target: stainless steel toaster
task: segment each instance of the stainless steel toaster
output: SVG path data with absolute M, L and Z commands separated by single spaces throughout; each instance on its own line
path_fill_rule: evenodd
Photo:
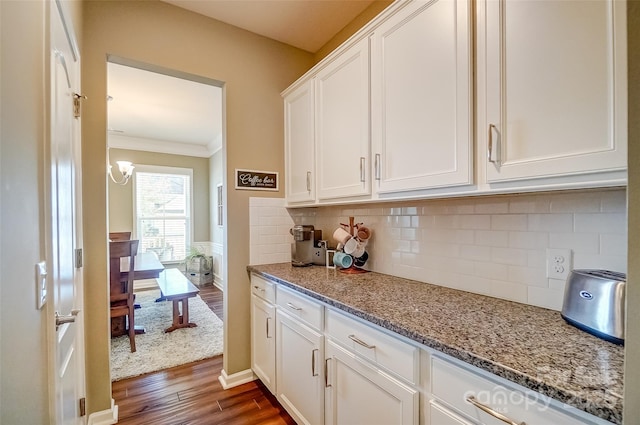
M 624 334 L 626 279 L 626 274 L 605 270 L 573 270 L 567 279 L 561 316 L 569 323 L 589 333 L 606 340 L 618 344 L 624 344 Z

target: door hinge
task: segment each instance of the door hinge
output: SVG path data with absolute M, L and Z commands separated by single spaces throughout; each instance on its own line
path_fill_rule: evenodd
M 79 118 L 81 115 L 81 102 L 79 102 L 83 99 L 87 99 L 87 96 L 76 93 L 74 93 L 73 96 L 73 110 L 74 118 Z
M 86 415 L 86 400 L 84 397 L 79 399 L 79 413 L 80 417 L 82 417 Z
M 82 268 L 83 266 L 83 252 L 82 248 L 78 248 L 76 249 L 75 250 L 75 268 Z

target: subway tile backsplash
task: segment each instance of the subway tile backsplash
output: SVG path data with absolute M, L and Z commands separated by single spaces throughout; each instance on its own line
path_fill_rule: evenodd
M 284 210 L 282 199 L 280 205 L 258 206 L 252 204 L 252 262 L 266 260 L 277 255 L 267 255 L 273 250 L 258 242 L 272 242 L 261 239 L 263 228 L 276 215 L 278 239 L 272 239 L 280 258 L 285 258 L 291 239 L 288 230 L 293 224 L 311 224 L 323 231 L 323 239 L 328 239 L 331 246 L 336 246 L 331 236 L 340 223 L 348 223 L 348 216 L 354 216 L 356 223 L 363 222 L 374 231 L 367 249 L 369 253 L 368 269 L 378 272 L 558 310 L 562 307 L 564 281 L 546 278 L 546 248 L 572 249 L 573 253 L 573 268 L 603 268 L 627 273 L 626 193 L 624 189 L 605 190 L 495 196 L 476 198 L 408 201 L 354 206 L 336 206 L 289 209 L 289 221 L 272 209 Z M 253 217 L 261 211 L 268 211 L 270 215 Z
M 250 265 L 288 262 L 291 261 L 291 243 L 294 239 L 288 231 L 294 224 L 292 218 L 284 207 L 285 203 L 283 198 L 270 198 L 250 197 L 249 201 L 250 215 Z
M 367 248 L 369 260 L 366 266 L 369 270 L 557 310 L 561 310 L 565 281 L 546 278 L 546 248 L 572 249 L 573 253 L 573 268 L 603 268 L 627 273 L 626 193 L 624 189 L 606 190 L 499 196 L 437 200 L 408 201 L 354 206 L 334 206 L 292 209 L 287 210 L 282 198 L 250 198 L 250 263 L 255 265 L 290 261 L 290 245 L 293 240 L 288 230 L 295 224 L 311 224 L 323 231 L 323 239 L 329 240 L 330 247 L 336 245 L 331 236 L 340 223 L 348 223 L 348 216 L 354 216 L 356 223 L 363 222 L 374 231 Z

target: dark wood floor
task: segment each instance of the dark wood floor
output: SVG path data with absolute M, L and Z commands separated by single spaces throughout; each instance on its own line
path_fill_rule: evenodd
M 164 425 L 211 424 L 252 424 L 295 425 L 294 421 L 259 380 L 223 391 L 218 379 L 223 366 L 222 355 L 212 358 L 141 376 L 114 382 L 112 386 L 112 395 L 119 408 L 119 424 L 132 425 L 160 424 Z M 222 292 L 213 286 L 200 286 L 200 295 L 218 317 L 224 320 Z

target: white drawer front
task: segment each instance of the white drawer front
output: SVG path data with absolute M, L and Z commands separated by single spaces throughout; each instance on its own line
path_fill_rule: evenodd
M 431 402 L 429 408 L 429 425 L 472 425 L 471 423 L 463 419 L 457 415 L 445 408 L 435 403 Z
M 432 368 L 431 380 L 432 384 L 432 394 L 440 401 L 477 422 L 485 425 L 504 424 L 503 421 L 475 406 L 468 401 L 469 397 L 474 397 L 477 402 L 508 418 L 515 423 L 567 425 L 590 424 L 601 423 L 598 418 L 593 417 L 594 422 L 585 421 L 558 410 L 550 405 L 550 400 L 532 391 L 525 393 L 513 389 L 438 357 L 432 356 L 431 364 Z
M 275 283 L 265 279 L 257 275 L 253 274 L 251 276 L 251 289 L 252 293 L 261 298 L 271 303 L 275 303 L 276 298 L 275 293 Z
M 282 286 L 278 287 L 277 300 L 277 305 L 291 316 L 296 317 L 306 323 L 313 328 L 317 330 L 322 330 L 323 307 L 320 303 L 302 294 L 299 294 Z
M 332 310 L 327 310 L 325 334 L 343 346 L 365 358 L 377 365 L 389 370 L 410 383 L 417 384 L 419 373 L 419 349 L 399 339 L 350 317 Z

